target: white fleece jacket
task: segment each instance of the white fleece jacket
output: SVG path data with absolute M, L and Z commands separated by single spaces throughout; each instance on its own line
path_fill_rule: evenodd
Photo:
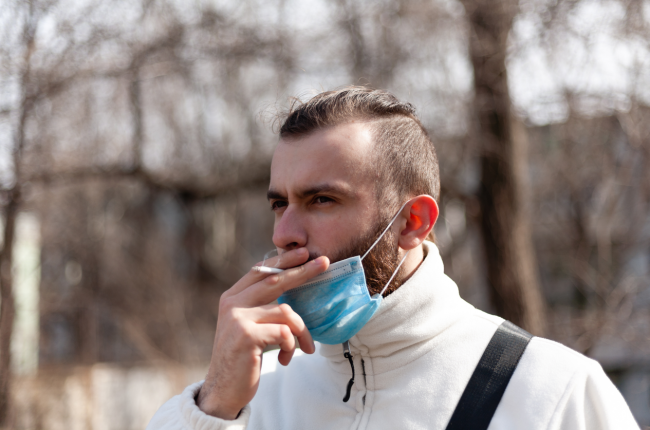
M 457 287 L 443 272 L 443 265 L 437 247 L 426 241 L 427 257 L 412 277 L 394 293 L 387 297 L 371 320 L 350 342 L 357 374 L 350 399 L 346 404 L 342 401 L 351 372 L 349 362 L 343 357 L 341 345 L 320 345 L 315 355 L 297 354 L 287 367 L 277 366 L 277 351 L 266 353 L 263 359 L 263 375 L 255 398 L 233 422 L 209 416 L 198 409 L 194 399 L 202 383 L 193 384 L 163 405 L 150 422 L 147 430 L 315 429 L 445 429 L 459 399 L 491 337 L 503 320 L 476 309 L 460 298 Z M 598 363 L 553 341 L 535 337 L 530 342 L 520 361 L 490 424 L 489 430 L 596 430 L 603 429 L 630 430 L 639 428 L 623 398 Z

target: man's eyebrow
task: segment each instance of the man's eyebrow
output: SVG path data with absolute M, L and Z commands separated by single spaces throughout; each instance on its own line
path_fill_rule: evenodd
M 298 198 L 302 199 L 321 193 L 331 193 L 346 196 L 352 196 L 354 193 L 347 187 L 331 184 L 319 184 L 302 190 L 298 190 L 297 193 Z M 267 200 L 287 200 L 287 197 L 274 189 L 269 189 L 267 192 Z
M 287 198 L 279 192 L 273 189 L 269 189 L 267 192 L 267 200 L 286 200 Z
M 302 199 L 307 197 L 321 193 L 332 193 L 341 195 L 346 196 L 350 196 L 354 193 L 347 187 L 331 184 L 320 184 L 304 189 L 297 192 L 298 197 Z

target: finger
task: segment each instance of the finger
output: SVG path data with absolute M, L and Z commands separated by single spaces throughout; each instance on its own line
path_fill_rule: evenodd
M 255 307 L 265 305 L 270 303 L 277 299 L 281 294 L 304 283 L 311 278 L 327 270 L 330 260 L 326 257 L 320 257 L 303 265 L 290 269 L 284 271 L 283 273 L 270 275 L 263 280 L 254 284 L 239 294 L 238 301 L 243 307 Z
M 284 366 L 287 366 L 290 362 L 294 354 L 295 350 L 295 349 L 291 351 L 287 351 L 281 350 L 280 351 L 278 355 L 278 362 Z
M 275 268 L 284 269 L 295 267 L 304 263 L 308 260 L 309 253 L 306 247 L 302 247 L 294 250 L 288 251 L 284 253 L 266 260 L 263 266 Z M 261 264 L 262 263 L 257 263 L 256 266 Z M 307 258 L 304 257 L 306 253 Z
M 315 346 L 311 335 L 302 319 L 288 304 L 273 305 L 275 304 L 249 309 L 251 312 L 248 317 L 257 323 L 265 323 L 284 324 L 288 326 L 292 334 L 297 337 L 301 348 L 306 353 L 311 354 L 315 352 Z
M 271 261 L 270 266 L 284 269 L 300 265 L 306 262 L 309 257 L 309 251 L 305 248 L 300 248 L 286 252 L 282 255 L 266 261 Z M 261 265 L 262 262 L 258 263 L 232 287 L 227 292 L 228 295 L 234 295 L 238 294 L 245 289 L 269 276 L 267 273 L 260 273 L 253 268 Z
M 279 354 L 278 358 L 281 364 L 286 365 L 290 362 L 295 350 L 295 339 L 287 325 L 281 324 L 257 324 L 256 329 L 258 338 L 267 345 L 279 345 L 281 351 Z

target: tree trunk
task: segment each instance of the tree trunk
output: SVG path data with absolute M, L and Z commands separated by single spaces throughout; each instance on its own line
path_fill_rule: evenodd
M 545 307 L 539 284 L 526 200 L 526 149 L 527 145 L 525 127 L 512 114 L 505 63 L 508 34 L 517 10 L 517 1 L 464 0 L 470 31 L 470 56 L 474 71 L 475 112 L 480 140 L 481 185 L 479 196 L 481 210 L 481 228 L 486 258 L 490 296 L 498 314 L 536 335 L 543 335 L 545 324 Z
M 20 87 L 22 91 L 19 107 L 19 118 L 15 132 L 14 143 L 12 158 L 14 174 L 14 186 L 7 192 L 8 198 L 5 209 L 3 240 L 3 247 L 0 251 L 0 295 L 1 299 L 0 308 L 0 428 L 12 428 L 11 389 L 11 344 L 15 314 L 15 304 L 13 290 L 12 268 L 13 264 L 13 250 L 16 218 L 18 214 L 21 196 L 21 162 L 25 139 L 25 128 L 27 116 L 31 105 L 31 100 L 28 96 L 27 86 L 30 72 L 30 62 L 34 47 L 34 37 L 36 30 L 34 16 L 34 4 L 29 2 L 23 34 L 25 50 L 24 61 L 20 75 Z
M 3 247 L 0 251 L 0 295 L 1 299 L 0 308 L 0 429 L 11 428 L 12 421 L 11 398 L 11 344 L 15 314 L 15 303 L 13 291 L 13 249 L 16 225 L 16 220 L 19 210 L 21 194 L 20 173 L 20 163 L 24 141 L 24 132 L 27 113 L 27 103 L 24 98 L 21 104 L 21 113 L 16 138 L 13 156 L 15 184 L 8 192 L 8 198 L 4 215 Z
M 0 295 L 1 299 L 0 308 L 0 428 L 10 427 L 10 395 L 11 365 L 11 342 L 15 313 L 15 305 L 12 284 L 12 259 L 15 222 L 18 210 L 18 198 L 16 188 L 10 192 L 10 199 L 5 209 L 3 241 L 3 247 L 0 253 Z

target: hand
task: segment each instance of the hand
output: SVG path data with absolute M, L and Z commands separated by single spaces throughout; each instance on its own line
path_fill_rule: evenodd
M 295 335 L 304 353 L 312 354 L 316 350 L 310 334 L 301 318 L 286 304 L 270 304 L 286 291 L 302 284 L 309 279 L 325 271 L 329 265 L 328 257 L 320 257 L 306 264 L 309 254 L 306 248 L 299 248 L 275 257 L 274 266 L 281 268 L 294 267 L 279 274 L 263 274 L 252 269 L 231 288 L 222 295 L 220 300 L 217 326 L 210 366 L 205 382 L 199 393 L 197 404 L 204 413 L 228 420 L 235 419 L 243 407 L 251 401 L 258 389 L 263 351 L 269 345 L 279 345 L 281 350 L 277 359 L 283 366 L 289 364 L 295 350 Z

